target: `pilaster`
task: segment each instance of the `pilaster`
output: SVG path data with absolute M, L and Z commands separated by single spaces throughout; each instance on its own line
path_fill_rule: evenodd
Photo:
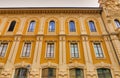
M 81 17 L 79 17 L 80 26 L 81 34 L 87 34 L 84 23 L 84 19 L 81 15 Z
M 22 34 L 24 26 L 25 26 L 26 18 L 27 17 L 22 17 L 20 20 L 20 24 L 17 34 L 20 34 L 18 35 Z
M 64 22 L 65 20 L 63 16 L 61 16 L 60 19 L 60 34 L 65 34 L 65 26 Z
M 45 20 L 45 16 L 42 16 L 40 22 L 39 30 L 37 31 L 39 31 L 38 34 L 43 34 L 44 32 L 44 28 Z
M 120 73 L 120 67 L 119 67 L 119 63 L 118 62 L 115 54 L 115 51 L 113 49 L 112 45 L 108 36 L 104 36 L 105 43 L 108 51 L 108 53 L 112 64 L 111 65 L 113 69 L 113 72 L 115 73 L 113 74 L 115 76 L 115 78 L 119 78 L 120 77 L 120 74 L 118 75 L 118 73 Z M 115 75 L 114 74 L 115 74 Z
M 7 17 L 3 17 L 2 20 L 2 22 L 0 26 L 0 34 L 1 36 L 2 32 L 7 20 Z
M 110 35 L 112 41 L 117 54 L 119 61 L 120 64 L 120 42 L 117 36 L 118 35 Z
M 31 65 L 32 68 L 30 76 L 32 76 L 29 78 L 39 78 L 39 73 L 40 69 L 39 71 L 40 67 L 40 62 L 41 54 L 42 46 L 43 36 L 37 36 L 36 46 L 35 47 L 35 51 L 33 61 L 32 67 Z
M 102 17 L 97 18 L 99 19 L 100 25 L 101 30 L 102 34 L 107 34 L 107 33 L 104 26 L 106 26 L 104 24 L 104 20 L 102 20 Z
M 60 36 L 59 38 L 60 42 L 59 40 L 59 47 L 60 45 L 59 50 L 59 66 L 58 77 L 61 78 L 67 78 L 67 72 L 66 59 L 66 41 L 65 36 Z
M 83 47 L 84 51 L 84 54 L 86 66 L 86 78 L 96 78 L 96 73 L 94 69 L 92 58 L 91 54 L 90 47 L 88 39 L 88 36 L 87 35 L 83 35 L 82 38 Z
M 11 69 L 14 69 L 14 63 L 16 56 L 18 48 L 20 41 L 20 36 L 16 36 L 11 49 L 10 52 L 8 59 L 4 68 L 4 70 L 2 74 L 5 75 L 2 77 L 8 78 L 6 77 L 11 78 L 13 70 Z

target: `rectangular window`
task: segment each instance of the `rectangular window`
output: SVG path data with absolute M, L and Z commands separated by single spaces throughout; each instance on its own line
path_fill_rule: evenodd
M 14 78 L 27 78 L 28 70 L 25 68 L 17 68 L 15 71 Z
M 56 69 L 54 68 L 46 68 L 42 70 L 42 78 L 56 78 Z
M 47 43 L 47 48 L 46 57 L 50 58 L 54 57 L 54 43 Z
M 94 43 L 94 50 L 97 58 L 103 58 L 104 57 L 103 52 L 101 46 L 101 44 L 99 43 Z
M 111 72 L 110 69 L 102 68 L 98 69 L 97 68 L 98 78 L 112 78 Z
M 70 46 L 71 57 L 74 58 L 78 58 L 79 57 L 78 44 L 76 43 L 71 43 Z
M 7 49 L 8 43 L 1 43 L 0 46 L 0 56 L 3 57 L 4 57 Z
M 29 57 L 30 55 L 31 47 L 31 43 L 29 42 L 25 42 L 24 45 L 22 53 L 22 57 Z
M 84 74 L 82 69 L 76 68 L 72 68 L 74 69 L 70 69 L 70 78 L 84 78 Z

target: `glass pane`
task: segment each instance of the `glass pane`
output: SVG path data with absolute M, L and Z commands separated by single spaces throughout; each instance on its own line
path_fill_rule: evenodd
M 16 21 L 12 21 L 8 30 L 9 31 L 13 31 L 16 23 Z
M 102 69 L 97 69 L 98 74 L 98 78 L 112 78 L 111 73 L 109 69 L 101 68 Z
M 70 69 L 69 73 L 70 71 L 70 78 L 75 78 L 75 69 Z
M 26 42 L 23 47 L 22 56 L 25 56 L 26 51 L 27 47 L 27 46 Z
M 74 21 L 71 21 L 69 22 L 70 32 L 75 32 L 76 31 L 75 26 L 75 25 Z
M 31 32 L 33 32 L 35 27 L 35 21 L 31 21 L 29 27 L 28 31 Z
M 49 32 L 54 32 L 55 30 L 55 22 L 54 21 L 50 21 L 49 26 Z
M 27 78 L 27 69 L 25 68 L 17 68 L 15 71 L 15 73 L 14 78 Z
M 115 20 L 116 26 L 119 27 L 120 27 L 120 22 L 117 20 Z
M 93 21 L 89 21 L 89 25 L 91 32 L 96 32 L 96 29 Z
M 7 49 L 8 43 L 1 43 L 1 47 L 0 51 L 1 49 L 0 56 L 4 57 Z

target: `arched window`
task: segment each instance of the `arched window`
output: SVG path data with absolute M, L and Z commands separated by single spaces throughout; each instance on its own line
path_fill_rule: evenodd
M 92 32 L 96 32 L 96 30 L 95 25 L 93 21 L 89 21 L 89 25 L 91 33 Z
M 28 69 L 24 68 L 17 68 L 15 71 L 14 78 L 27 78 Z
M 110 69 L 102 68 L 98 69 L 97 68 L 98 78 L 112 78 L 111 74 Z
M 120 23 L 119 20 L 115 19 L 114 21 L 117 27 L 120 27 Z
M 54 68 L 46 68 L 42 69 L 42 78 L 56 78 L 56 69 Z
M 49 32 L 54 32 L 55 30 L 55 22 L 54 21 L 50 21 L 49 24 Z
M 35 21 L 31 21 L 29 25 L 28 32 L 33 32 L 35 28 L 35 24 L 36 22 Z
M 70 69 L 69 73 L 70 71 L 70 78 L 84 78 L 84 74 L 82 69 L 78 68 L 74 68 Z
M 70 21 L 69 24 L 70 32 L 76 32 L 75 24 L 74 21 Z
M 16 24 L 16 21 L 12 21 L 9 27 L 8 31 L 13 31 Z

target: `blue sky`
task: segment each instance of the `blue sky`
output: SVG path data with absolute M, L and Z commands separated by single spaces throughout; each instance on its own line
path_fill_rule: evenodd
M 0 7 L 98 7 L 99 5 L 98 4 L 98 0 L 0 0 Z

